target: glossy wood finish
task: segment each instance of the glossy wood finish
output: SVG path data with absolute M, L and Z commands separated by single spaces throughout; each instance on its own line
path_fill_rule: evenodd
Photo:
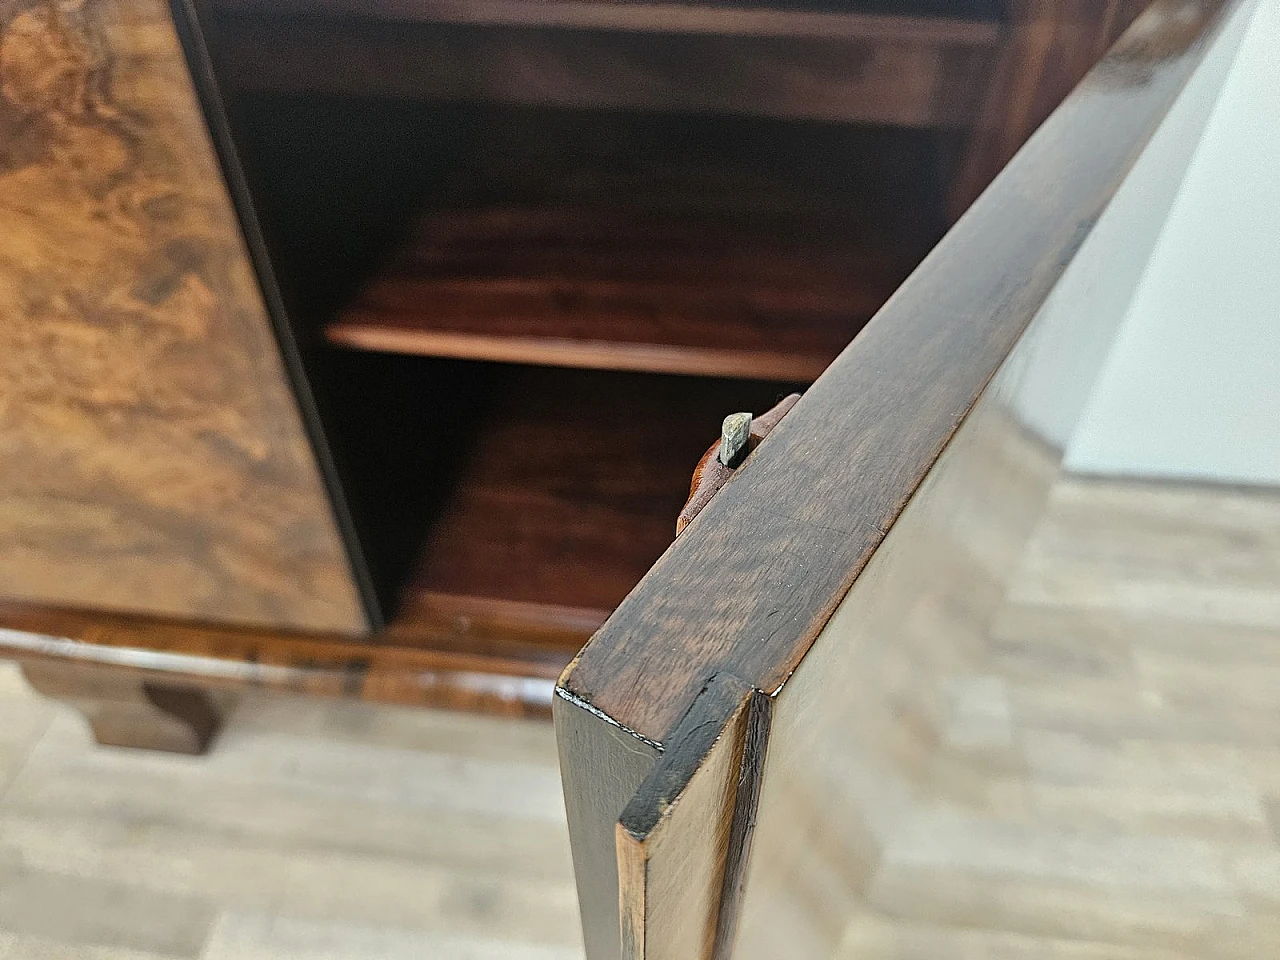
M 1182 161 L 1158 163 L 1139 191 L 1117 192 L 1161 125 L 1224 19 L 1223 3 L 1158 2 L 1051 118 L 991 188 L 766 440 L 626 600 L 560 680 L 565 702 L 638 739 L 673 751 L 672 731 L 710 677 L 729 672 L 772 697 L 786 695 L 791 677 L 843 597 L 920 497 L 944 450 L 969 448 L 975 464 L 1034 463 L 1037 449 L 1016 417 L 974 413 L 977 401 L 998 409 L 1003 393 L 988 384 L 1002 367 L 1015 384 L 1024 380 L 1080 393 L 1090 378 L 1046 361 L 1033 369 L 1006 360 L 1021 342 L 1025 359 L 1035 347 L 1051 356 L 1064 345 L 1043 334 L 1026 335 L 1027 325 L 1044 310 L 1059 310 L 1059 320 L 1039 327 L 1069 331 L 1068 341 L 1093 345 L 1082 371 L 1097 363 L 1136 283 L 1196 138 L 1195 122 L 1171 135 Z M 1046 472 L 1026 467 L 1036 480 L 1009 538 L 1025 537 L 1047 483 Z M 608 826 L 570 820 L 575 844 Z M 587 943 L 592 960 L 617 955 L 604 937 Z M 1058 292 L 1072 272 L 1087 279 L 1076 298 Z M 588 771 L 566 769 L 568 783 Z M 956 448 L 962 423 L 970 440 Z M 846 703 L 848 698 L 831 692 L 829 703 Z M 987 602 L 988 592 L 976 591 L 973 602 Z
M 97 742 L 104 745 L 135 747 L 176 753 L 199 754 L 205 751 L 221 723 L 221 709 L 209 692 L 193 686 L 168 686 L 152 682 L 126 671 L 74 663 L 39 660 L 23 665 L 23 674 L 33 688 L 80 711 L 88 722 Z
M 965 803 L 979 773 L 963 764 L 965 751 L 983 752 L 983 639 L 1043 506 L 1060 456 L 1017 421 L 1017 379 L 1043 332 L 1033 327 L 946 449 L 787 683 L 777 694 L 738 935 L 737 958 L 790 957 L 813 960 L 848 956 L 841 938 L 863 903 L 857 894 L 871 886 L 885 850 L 882 837 L 915 813 L 915 801 L 945 810 Z M 1078 372 L 1074 393 L 1062 398 L 1078 415 L 1097 369 Z M 913 897 L 909 879 L 893 896 L 904 903 Z M 937 719 L 950 708 L 956 718 L 949 727 Z M 967 708 L 973 715 L 969 732 L 959 715 Z
M 1272 680 L 1280 625 L 1276 570 L 1277 491 L 1135 478 L 1103 479 L 1059 477 L 1025 554 L 1009 556 L 1007 531 L 990 531 L 1008 513 L 978 495 L 969 503 L 981 513 L 951 525 L 935 511 L 923 541 L 979 575 L 946 566 L 947 586 L 901 594 L 880 608 L 893 622 L 857 602 L 858 584 L 780 697 L 751 873 L 752 888 L 739 957 L 837 957 L 850 960 L 946 960 L 958 956 L 1129 958 L 1140 960 L 1269 957 L 1278 949 L 1274 864 L 1275 720 L 1280 706 Z M 820 671 L 841 701 L 800 719 L 793 712 Z M 826 639 L 840 641 L 839 667 L 821 651 Z M 820 760 L 803 744 L 822 741 Z
M 454 416 L 474 419 L 476 431 L 458 443 L 467 452 L 420 530 L 411 531 L 419 552 L 392 622 L 366 640 L 351 641 L 334 634 L 229 629 L 210 624 L 11 604 L 0 604 L 0 657 L 129 669 L 140 679 L 163 686 L 258 687 L 317 695 L 518 715 L 546 716 L 556 676 L 670 542 L 693 464 L 726 410 L 771 404 L 779 389 L 775 385 L 503 367 L 490 369 L 494 387 L 475 396 L 473 409 L 458 409 Z
M 487 110 L 450 144 L 450 171 L 424 204 L 418 223 L 326 329 L 331 342 L 365 349 L 512 362 L 800 381 L 815 379 L 897 287 L 944 229 L 942 185 L 938 178 L 936 149 L 919 135 L 810 124 L 780 124 L 721 117 L 691 119 L 545 111 Z
M 210 142 L 167 6 L 159 0 L 93 0 L 72 6 L 21 0 L 0 13 L 0 376 L 0 593 L 12 600 L 283 628 L 359 633 L 369 624 Z
M 991 24 L 958 24 L 950 28 L 906 19 L 896 37 L 887 37 L 884 22 L 837 15 L 839 26 L 829 34 L 826 19 L 805 23 L 808 14 L 784 12 L 748 15 L 746 29 L 680 29 L 680 6 L 670 21 L 672 32 L 650 33 L 613 29 L 529 29 L 501 26 L 458 26 L 256 15 L 218 17 L 219 46 L 228 78 L 246 89 L 553 105 L 580 108 L 739 114 L 954 129 L 966 126 L 978 114 L 981 77 L 990 70 L 997 31 Z M 683 17 L 690 26 L 709 19 L 743 20 L 735 11 L 707 16 L 709 5 Z M 773 37 L 762 23 L 779 22 Z M 637 7 L 652 19 L 654 8 Z
M 894 3 L 802 4 L 775 7 L 673 2 L 650 3 L 609 0 L 378 0 L 372 3 L 354 3 L 350 0 L 289 0 L 267 4 L 259 0 L 216 0 L 215 9 L 221 13 L 295 12 L 300 14 L 337 16 L 354 14 L 407 23 L 565 28 L 656 33 L 702 33 L 736 36 L 855 38 L 896 42 L 988 46 L 998 39 L 997 4 L 978 2 L 943 4 Z
M 251 687 L 324 697 L 357 698 L 374 702 L 441 707 L 514 716 L 547 716 L 555 679 L 572 653 L 554 644 L 564 636 L 559 629 L 546 631 L 551 642 L 513 641 L 507 634 L 491 635 L 455 618 L 432 626 L 425 637 L 404 629 L 376 635 L 371 643 L 329 635 L 309 636 L 194 625 L 184 622 L 9 605 L 0 608 L 6 628 L 0 631 L 0 656 L 29 665 L 35 660 L 97 668 L 125 668 L 160 686 Z

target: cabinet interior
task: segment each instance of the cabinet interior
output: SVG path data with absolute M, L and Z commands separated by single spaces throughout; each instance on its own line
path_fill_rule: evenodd
M 947 189 L 965 110 L 919 108 L 909 91 L 930 82 L 954 105 L 980 98 L 1000 11 L 980 2 L 781 3 L 768 7 L 535 0 L 381 0 L 376 2 L 219 0 L 200 15 L 234 142 L 370 566 L 384 596 L 390 632 L 404 642 L 523 656 L 530 650 L 574 652 L 669 545 L 694 465 L 731 411 L 764 409 L 818 377 L 946 230 Z M 877 72 L 896 75 L 903 103 L 876 102 Z

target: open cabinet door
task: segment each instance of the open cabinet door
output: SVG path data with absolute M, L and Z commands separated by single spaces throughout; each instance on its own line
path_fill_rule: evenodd
M 1251 0 L 1159 0 L 1148 8 L 868 326 L 736 472 L 563 674 L 554 708 L 589 960 L 824 960 L 837 957 L 1263 957 L 1254 899 L 1276 895 L 1265 786 L 1247 772 L 1275 740 L 1254 730 L 1226 690 L 1188 677 L 1221 633 L 1177 628 L 1141 604 L 1159 591 L 1091 569 L 1097 594 L 1079 588 L 1085 556 L 1117 555 L 1117 528 L 1155 544 L 1132 558 L 1145 576 L 1179 532 L 1178 494 L 1163 477 L 1127 486 L 1077 479 L 1072 443 L 1128 315 L 1256 6 Z M 1265 510 L 1249 499 L 1222 507 L 1227 570 L 1267 548 L 1238 528 Z M 1229 639 L 1232 656 L 1276 663 L 1256 633 Z M 1057 551 L 1077 581 L 1043 575 L 1044 550 Z M 1253 611 L 1277 628 L 1275 596 L 1253 594 Z M 1141 656 L 1169 682 L 1145 686 L 1133 671 Z M 1265 853 L 1238 846 L 1257 835 Z

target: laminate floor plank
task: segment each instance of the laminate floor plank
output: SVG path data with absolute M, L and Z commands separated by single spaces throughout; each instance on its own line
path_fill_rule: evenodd
M 14 758 L 0 802 L 0 957 L 75 960 L 192 960 L 269 957 L 278 960 L 421 957 L 581 960 L 580 935 L 552 730 L 549 724 L 352 703 L 245 696 L 209 756 L 197 758 L 97 747 L 79 716 L 30 692 L 15 666 L 0 664 L 0 720 L 8 720 L 0 742 Z
M 841 787 L 883 830 L 875 868 L 863 877 L 862 915 L 846 926 L 838 956 L 868 960 L 1242 960 L 1276 955 L 1280 942 L 1280 594 L 1280 496 L 1268 493 L 1070 480 L 1060 483 L 992 629 L 968 631 L 950 608 L 926 609 L 916 627 L 931 636 L 948 626 L 960 647 L 937 684 L 920 693 L 938 724 L 936 746 L 887 730 L 879 742 L 900 765 L 845 771 Z M 0 665 L 0 960 L 417 960 L 582 960 L 553 734 L 549 724 L 354 703 L 245 696 L 209 757 L 191 758 L 95 747 L 80 717 L 31 693 L 13 666 Z M 852 878 L 836 848 L 797 879 L 819 907 Z M 896 668 L 915 678 L 929 665 L 904 653 Z
M 421 960 L 426 957 L 439 957 L 451 960 L 581 960 L 581 949 L 549 946 L 483 937 L 456 936 L 419 930 L 361 926 L 331 921 L 306 922 L 260 914 L 228 914 L 221 918 L 201 960 L 331 960 L 334 956 L 364 960 Z
M 0 796 L 23 763 L 53 717 L 55 709 L 49 702 L 32 694 L 17 668 L 7 667 L 0 669 Z
M 37 936 L 15 934 L 0 930 L 0 960 L 179 960 L 172 955 L 119 947 L 108 947 L 80 943 L 70 946 L 65 942 Z
M 216 915 L 212 904 L 201 899 L 146 889 L 139 886 L 31 870 L 20 858 L 11 856 L 7 863 L 0 861 L 0 930 L 20 936 L 29 935 L 67 943 L 69 955 L 71 945 L 134 949 L 177 958 L 198 958 Z

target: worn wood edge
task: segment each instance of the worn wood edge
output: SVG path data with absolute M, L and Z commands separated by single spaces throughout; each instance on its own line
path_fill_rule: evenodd
M 719 865 L 721 873 L 719 907 L 711 921 L 714 932 L 712 955 L 716 960 L 729 959 L 757 806 L 771 711 L 772 699 L 736 676 L 723 674 L 711 677 L 672 733 L 657 763 L 624 808 L 615 827 L 619 883 L 619 914 L 623 960 L 643 960 L 648 954 L 646 935 L 650 906 L 648 892 L 650 854 L 680 810 L 680 802 L 697 776 L 703 771 L 709 755 L 731 731 L 742 730 L 741 742 L 727 745 L 735 755 L 731 808 L 723 812 L 730 820 L 729 841 Z
M 622 926 L 628 921 L 619 914 L 621 884 L 625 881 L 634 890 L 636 862 L 630 847 L 619 852 L 617 832 L 620 813 L 660 759 L 662 751 L 658 745 L 640 738 L 591 706 L 558 688 L 552 706 L 584 943 L 591 960 L 621 960 Z
M 746 874 L 757 817 L 772 716 L 774 698 L 754 688 L 749 696 L 729 843 L 726 851 L 720 908 L 716 921 L 712 960 L 731 960 L 745 887 Z
M 665 743 L 661 759 L 624 809 L 619 819 L 619 826 L 634 840 L 643 843 L 653 836 L 673 810 L 707 755 L 724 733 L 725 728 L 736 714 L 747 707 L 753 689 L 744 680 L 722 673 L 711 678 L 699 693 Z
M 346 498 L 333 452 L 323 428 L 318 407 L 286 307 L 248 183 L 245 178 L 202 27 L 200 7 L 202 0 L 168 0 L 175 29 L 182 47 L 211 146 L 240 229 L 242 241 L 256 279 L 304 433 L 309 442 L 339 537 L 345 548 L 348 567 L 363 609 L 363 632 L 375 631 L 385 625 L 384 609 L 390 598 L 381 595 L 371 572 L 353 514 Z
M 266 3 L 261 0 L 217 0 L 215 7 L 220 12 L 241 14 L 285 12 L 338 15 L 357 10 L 364 15 L 405 22 L 485 26 L 512 26 L 557 29 L 593 29 L 684 34 L 694 33 L 742 36 L 850 39 L 911 44 L 986 48 L 995 46 L 1001 39 L 1001 24 L 994 20 L 796 10 L 743 6 L 715 6 L 692 3 L 625 3 L 576 0 L 380 0 L 374 5 L 354 3 L 350 0 L 290 0 L 284 3 Z
M 761 379 L 783 382 L 809 381 L 819 376 L 829 363 L 829 356 L 800 353 L 783 353 L 727 347 L 723 350 L 636 342 L 579 340 L 515 336 L 509 337 L 417 331 L 390 324 L 373 312 L 351 310 L 325 329 L 326 338 L 337 346 L 377 352 L 574 368 Z
M 505 715 L 549 717 L 555 677 L 567 658 L 563 651 L 530 645 L 490 653 L 354 641 L 338 636 L 269 633 L 133 617 L 3 606 L 0 610 L 0 658 L 23 661 L 48 660 L 136 672 L 157 683 L 184 684 L 209 688 L 241 688 L 278 693 L 359 699 L 386 704 L 439 707 Z
M 775 693 L 792 673 L 1044 301 L 1158 127 L 1229 15 L 1239 7 L 1237 0 L 1211 0 L 1181 5 L 1203 14 L 1191 38 L 1172 2 L 1155 1 L 1035 134 L 943 240 L 761 447 L 753 466 L 704 511 L 701 537 L 693 530 L 669 549 L 561 676 L 557 689 L 583 702 L 632 733 L 662 744 L 670 737 L 675 719 L 691 700 L 701 677 L 736 668 L 767 692 Z M 911 452 L 911 461 L 885 510 L 858 520 L 855 530 L 830 531 L 853 544 L 845 576 L 807 611 L 806 621 L 783 643 L 759 653 L 761 632 L 773 640 L 764 623 L 741 623 L 724 651 L 689 643 L 690 655 L 659 670 L 627 642 L 637 640 L 636 622 L 645 624 L 642 643 L 667 645 L 659 636 L 663 611 L 674 611 L 680 567 L 712 566 L 721 558 L 721 545 L 706 534 L 718 527 L 741 527 L 775 504 L 780 474 L 794 469 L 791 460 L 807 442 L 804 431 L 842 452 L 859 447 L 861 429 L 837 422 L 808 422 L 807 409 L 818 411 L 827 392 L 839 398 L 839 383 L 857 384 L 864 393 L 910 403 L 895 375 L 906 353 L 933 340 L 941 344 L 978 334 L 955 323 L 940 327 L 921 322 L 921 316 L 938 316 L 946 300 L 926 311 L 934 271 L 947 256 L 980 271 L 992 254 L 982 238 L 1001 239 L 1002 209 L 1022 191 L 1054 143 L 1072 142 L 1080 152 L 1093 150 L 1091 138 L 1077 135 L 1078 113 L 1087 111 L 1095 82 L 1106 91 L 1108 77 L 1131 78 L 1129 88 L 1149 100 L 1139 128 L 1081 201 L 1052 213 L 1066 218 L 1062 229 L 1052 230 L 1018 285 L 1000 277 L 977 297 L 996 305 L 998 316 L 986 319 L 981 368 L 972 376 L 954 413 L 939 431 Z M 893 325 L 913 326 L 917 344 L 895 342 Z M 863 451 L 864 460 L 892 463 L 901 451 Z M 701 619 L 680 624 L 681 637 L 703 637 Z M 1152 69 L 1165 68 L 1170 75 L 1153 84 Z M 728 583 L 728 591 L 754 589 L 748 583 Z M 1016 249 L 1007 237 L 996 249 Z M 772 582 L 788 590 L 789 584 L 777 575 Z M 1166 38 L 1172 52 L 1161 54 L 1161 41 Z M 643 672 L 627 672 L 628 660 Z M 1030 288 L 1033 296 L 1013 296 Z
M 623 960 L 644 960 L 646 948 L 645 936 L 647 911 L 648 844 L 634 837 L 620 821 L 615 826 L 615 838 L 619 887 L 618 910 L 620 933 L 620 950 Z

